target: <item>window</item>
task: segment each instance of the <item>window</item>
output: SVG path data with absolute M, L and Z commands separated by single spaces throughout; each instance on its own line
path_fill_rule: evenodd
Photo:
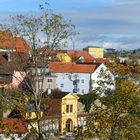
M 92 84 L 95 84 L 95 80 L 92 80 Z
M 32 116 L 32 112 L 28 112 L 28 117 L 31 118 Z
M 84 83 L 84 80 L 82 78 L 81 83 Z
M 71 103 L 70 105 L 66 105 L 66 113 L 72 113 L 73 111 L 73 105 Z
M 84 93 L 84 89 L 82 89 L 81 92 Z
M 64 84 L 60 84 L 60 87 L 63 88 L 64 86 Z
M 70 112 L 73 112 L 73 105 L 70 105 Z
M 38 90 L 42 90 L 43 83 L 43 79 L 39 79 L 38 82 Z
M 66 105 L 66 113 L 69 113 L 69 105 Z
M 48 82 L 52 82 L 52 79 L 48 79 Z

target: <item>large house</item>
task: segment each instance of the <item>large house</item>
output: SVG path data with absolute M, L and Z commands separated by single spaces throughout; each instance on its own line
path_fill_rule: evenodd
M 12 139 L 21 140 L 21 136 L 22 137 L 26 136 L 26 134 L 28 131 L 28 124 L 26 122 L 21 119 L 15 118 L 0 118 L 0 140 L 10 140 Z
M 10 30 L 6 30 L 4 31 L 0 31 L 0 52 L 8 52 L 6 53 L 14 52 L 18 52 L 27 53 L 30 49 L 29 45 L 25 42 L 25 40 L 19 37 L 14 37 L 11 31 Z
M 84 94 L 89 93 L 90 90 L 94 90 L 99 86 L 101 86 L 98 83 L 99 80 L 103 80 L 104 77 L 105 79 L 104 75 L 101 75 L 101 71 L 103 71 L 104 69 L 105 74 L 111 75 L 110 76 L 111 80 L 114 81 L 114 77 L 112 73 L 109 71 L 105 65 L 100 63 L 90 64 L 84 64 L 68 63 L 54 62 L 50 62 L 49 67 L 50 65 L 50 72 L 54 75 L 56 75 L 56 84 L 57 88 L 63 91 L 71 92 L 79 94 Z M 112 85 L 108 85 L 107 87 L 113 88 Z
M 61 62 L 93 62 L 93 58 L 88 52 L 84 51 L 78 51 L 69 50 L 65 51 L 61 51 L 57 53 L 57 56 Z
M 9 62 L 1 53 L 0 56 L 0 88 L 18 88 L 19 86 L 23 80 L 25 76 L 25 73 L 21 67 L 18 67 L 18 68 L 11 63 L 13 62 L 14 64 L 13 60 L 12 62 Z
M 91 55 L 96 58 L 103 58 L 104 56 L 104 49 L 102 47 L 96 46 L 89 46 L 85 48 L 84 47 L 84 51 L 86 51 Z
M 56 124 L 54 126 L 54 128 L 58 128 L 61 133 L 65 132 L 70 132 L 74 130 L 74 127 L 77 127 L 77 108 L 78 96 L 72 93 L 68 92 L 53 91 L 49 96 L 51 100 L 50 101 L 51 108 L 49 110 L 44 123 L 44 127 L 47 127 L 49 129 L 53 129 L 53 126 L 51 127 L 46 126 L 49 125 L 49 121 L 50 119 L 50 124 L 54 118 L 56 120 L 59 120 L 55 122 Z
M 43 129 L 48 131 L 51 132 L 58 132 L 62 133 L 67 132 L 71 132 L 75 131 L 78 127 L 87 125 L 86 124 L 86 118 L 90 115 L 83 111 L 83 105 L 79 102 L 78 101 L 79 97 L 76 94 L 69 92 L 54 91 L 49 95 L 50 100 L 48 100 L 50 107 L 47 113 L 44 112 L 44 114 L 48 114 L 43 116 L 45 117 L 42 119 Z M 79 105 L 80 103 L 80 107 Z

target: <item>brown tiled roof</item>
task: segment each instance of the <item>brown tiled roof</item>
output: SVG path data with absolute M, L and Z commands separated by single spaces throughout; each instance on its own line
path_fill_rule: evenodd
M 55 62 L 51 62 L 49 63 L 50 69 L 51 72 L 60 73 L 64 73 L 62 72 L 67 73 L 91 73 L 95 71 L 96 67 L 97 66 L 93 64 L 89 65 L 84 64 L 83 66 L 83 64 L 69 63 Z
M 66 92 L 58 91 L 54 91 L 48 96 L 54 99 L 61 99 L 66 96 L 66 95 L 70 93 L 71 92 Z
M 28 124 L 24 121 L 20 119 L 14 118 L 0 118 L 0 133 L 7 133 L 5 132 L 14 133 L 24 133 L 28 131 Z
M 84 62 L 92 62 L 93 60 L 93 58 L 88 52 L 84 51 L 67 51 L 67 54 L 72 58 L 80 58 L 82 56 L 84 58 Z
M 17 37 L 13 37 L 12 33 L 9 31 L 0 31 L 0 49 L 16 49 L 17 52 L 27 52 L 31 49 L 30 48 L 27 43 L 26 43 L 24 39 Z
M 55 90 L 50 92 L 52 93 L 50 94 L 49 95 L 47 90 L 43 93 L 43 97 L 49 97 L 53 99 L 61 99 L 65 96 L 71 92 L 56 91 Z

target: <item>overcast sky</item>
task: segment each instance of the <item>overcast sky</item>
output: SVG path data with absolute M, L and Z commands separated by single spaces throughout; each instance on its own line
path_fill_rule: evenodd
M 51 8 L 60 13 L 67 19 L 70 19 L 76 26 L 77 31 L 80 33 L 75 40 L 75 48 L 77 49 L 81 49 L 89 45 L 96 45 L 101 46 L 105 48 L 128 49 L 131 49 L 140 48 L 139 43 L 140 45 L 140 19 L 139 15 L 140 11 L 140 0 L 49 0 L 49 5 L 50 3 Z M 0 0 L 0 20 L 1 22 L 5 22 L 8 18 L 8 14 L 14 12 L 24 12 L 37 11 L 38 9 L 38 5 L 44 1 L 42 0 Z

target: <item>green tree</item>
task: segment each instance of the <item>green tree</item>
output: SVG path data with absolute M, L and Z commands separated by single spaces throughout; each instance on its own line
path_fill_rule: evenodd
M 121 80 L 116 86 L 116 90 L 112 94 L 105 97 L 100 97 L 101 105 L 94 104 L 93 107 L 92 115 L 88 118 L 87 123 L 87 129 L 84 134 L 83 132 L 83 137 L 88 138 L 86 139 L 93 138 L 98 138 L 102 140 L 127 140 L 129 139 L 134 140 L 138 140 L 140 136 L 140 105 L 139 100 L 140 102 L 140 96 L 138 86 L 131 81 L 125 80 Z
M 84 107 L 85 112 L 89 112 L 91 107 L 91 106 L 96 99 L 97 99 L 97 95 L 94 95 L 96 94 L 92 92 L 87 94 L 82 95 L 78 95 L 79 97 L 79 102 L 80 102 L 85 105 L 85 109 Z

